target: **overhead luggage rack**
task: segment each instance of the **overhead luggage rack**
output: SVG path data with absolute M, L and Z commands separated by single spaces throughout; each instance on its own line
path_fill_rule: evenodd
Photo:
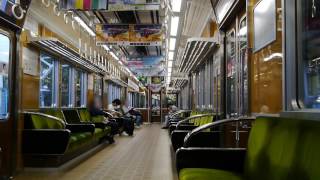
M 48 51 L 65 58 L 64 60 L 68 61 L 73 64 L 80 66 L 89 71 L 102 74 L 106 74 L 107 72 L 96 64 L 85 58 L 80 56 L 77 52 L 67 46 L 56 38 L 34 38 L 36 39 L 32 39 L 30 43 L 40 48 Z
M 174 79 L 173 86 L 174 87 L 179 88 L 184 86 L 186 82 L 187 84 L 188 80 L 182 79 L 176 79 L 175 81 Z
M 127 83 L 120 79 L 116 77 L 112 76 L 107 76 L 106 79 L 113 82 L 114 83 L 120 86 L 125 87 L 129 87 L 129 85 Z
M 184 52 L 182 58 L 180 62 L 181 62 L 179 66 L 179 72 L 188 73 L 192 71 L 196 68 L 209 56 L 219 47 L 219 44 L 216 38 L 189 38 Z

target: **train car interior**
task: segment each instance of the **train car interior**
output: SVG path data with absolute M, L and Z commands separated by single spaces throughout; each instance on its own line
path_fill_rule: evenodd
M 320 175 L 320 121 L 320 0 L 0 0 L 0 180 L 299 180 L 320 180 Z

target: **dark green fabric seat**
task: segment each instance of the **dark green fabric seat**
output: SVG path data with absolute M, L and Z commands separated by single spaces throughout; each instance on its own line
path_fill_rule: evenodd
M 320 122 L 308 120 L 300 120 L 284 118 L 268 117 L 259 117 L 255 122 L 251 131 L 249 139 L 247 152 L 244 167 L 244 171 L 241 175 L 228 171 L 215 169 L 195 168 L 185 168 L 181 170 L 179 174 L 180 180 L 192 180 L 196 179 L 203 180 L 215 179 L 224 180 L 234 179 L 269 180 L 305 179 L 312 180 L 320 179 L 320 148 L 319 144 L 320 140 Z
M 189 169 L 184 169 L 180 171 L 180 176 L 179 174 L 180 180 L 190 179 L 195 180 L 218 180 L 222 179 L 233 180 L 238 180 L 242 179 L 241 176 L 241 175 L 227 171 L 220 170 L 214 169 L 188 168 Z

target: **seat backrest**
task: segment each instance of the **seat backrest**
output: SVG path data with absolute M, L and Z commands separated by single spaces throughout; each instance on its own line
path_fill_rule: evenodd
M 85 108 L 80 108 L 82 109 L 78 109 L 79 117 L 80 115 L 80 120 L 83 122 L 91 122 L 91 116 L 89 111 Z
M 315 180 L 320 179 L 320 143 L 319 145 L 320 139 L 320 122 L 318 121 L 303 121 L 300 125 L 300 134 L 298 144 L 299 144 L 296 153 L 296 161 L 295 166 L 290 174 L 290 179 L 304 179 Z
M 63 109 L 63 113 L 65 118 L 68 123 L 73 124 L 81 123 L 81 121 L 77 110 L 75 109 Z
M 311 134 L 317 134 L 319 135 L 316 139 L 313 135 L 311 139 L 310 133 L 309 131 L 307 134 L 301 133 L 304 125 L 310 123 L 310 121 L 284 118 L 268 117 L 260 117 L 255 121 L 249 138 L 245 172 L 247 179 L 275 179 L 273 180 L 282 179 L 302 179 L 297 177 L 304 173 L 297 174 L 297 168 L 302 162 L 306 162 L 301 157 L 309 151 L 308 144 L 310 148 L 312 147 L 311 142 L 304 141 L 310 137 L 312 142 L 315 143 L 319 142 L 320 138 L 319 130 L 314 130 Z M 309 163 L 309 160 L 305 165 L 312 169 L 316 167 L 317 171 L 314 171 L 309 169 L 310 173 L 318 174 L 320 162 Z M 305 180 L 310 178 L 301 178 Z M 319 150 L 318 152 L 315 154 L 319 154 Z M 320 159 L 320 155 L 317 155 Z M 313 165 L 317 164 L 317 166 Z
M 49 109 L 45 109 L 44 108 L 43 113 L 56 117 L 65 121 L 66 123 L 66 120 L 64 116 L 64 114 L 63 114 L 61 109 L 47 108 Z
M 64 125 L 63 122 L 58 121 L 44 116 L 42 116 L 38 114 L 33 114 L 31 115 L 25 115 L 25 128 L 38 129 L 64 129 Z

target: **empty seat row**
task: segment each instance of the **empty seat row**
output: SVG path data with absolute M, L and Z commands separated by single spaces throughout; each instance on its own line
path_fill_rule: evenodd
M 188 134 L 184 142 L 184 146 L 177 151 L 176 156 L 177 167 L 180 180 L 188 180 L 199 179 L 203 180 L 220 179 L 218 180 L 226 179 L 230 180 L 247 179 L 260 179 L 264 180 L 275 179 L 320 179 L 320 148 L 317 144 L 320 140 L 320 122 L 304 119 L 300 119 L 273 117 L 258 117 L 256 120 L 248 118 L 247 120 L 253 121 L 249 137 L 247 148 L 232 148 L 210 147 L 193 147 L 190 142 L 203 131 L 231 122 L 237 122 L 240 124 L 244 119 L 223 120 L 208 124 Z
M 39 112 L 24 112 L 23 148 L 24 162 L 25 166 L 38 167 L 53 167 L 58 166 L 99 144 L 104 140 L 111 136 L 111 128 L 103 123 L 103 116 L 97 117 L 91 117 L 87 109 L 46 109 Z

